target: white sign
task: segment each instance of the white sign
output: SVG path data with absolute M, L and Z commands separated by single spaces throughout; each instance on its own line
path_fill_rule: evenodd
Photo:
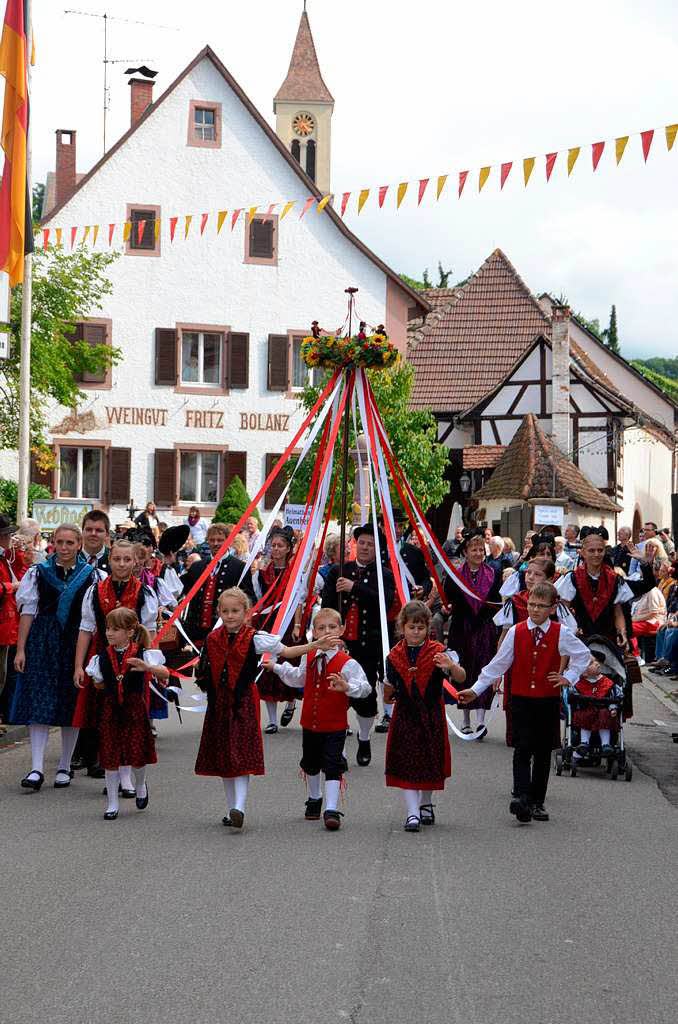
M 0 325 L 0 359 L 8 359 L 10 352 L 9 342 L 10 334 L 2 330 L 2 325 Z
M 94 506 L 91 502 L 33 501 L 33 516 L 39 524 L 41 530 L 48 531 L 65 524 L 81 526 L 83 516 L 88 512 L 93 510 Z
M 285 507 L 284 517 L 285 521 L 285 525 L 289 526 L 296 530 L 304 529 L 310 518 L 310 507 L 305 518 L 304 514 L 306 507 L 304 504 L 287 504 Z
M 535 525 L 549 525 L 562 527 L 564 522 L 564 510 L 563 506 L 536 505 L 534 508 L 534 521 Z
M 9 275 L 4 271 L 0 273 L 0 359 L 8 359 L 10 354 L 9 311 L 10 288 L 9 285 Z

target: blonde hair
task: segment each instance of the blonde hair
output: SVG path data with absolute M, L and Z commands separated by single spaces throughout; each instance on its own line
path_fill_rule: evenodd
M 249 596 L 239 587 L 231 587 L 222 592 L 217 603 L 217 611 L 222 612 L 226 598 L 233 598 L 237 600 L 241 603 L 243 608 L 246 613 L 250 610 L 251 604 Z
M 111 555 L 115 548 L 119 548 L 130 549 L 134 555 L 136 545 L 130 541 L 123 538 L 119 539 L 115 539 L 112 544 L 110 550 Z
M 338 610 L 328 607 L 320 609 L 316 614 L 314 621 L 315 622 L 321 617 L 331 617 L 335 625 L 340 626 L 343 624 L 341 615 Z
M 54 530 L 52 536 L 54 541 L 59 534 L 59 533 L 68 531 L 74 534 L 78 538 L 78 542 L 82 540 L 82 532 L 79 526 L 72 524 L 59 524 Z
M 249 546 L 243 535 L 239 534 L 234 538 L 232 546 L 237 556 L 241 558 L 248 555 L 249 551 Z
M 131 609 L 123 607 L 119 607 L 114 609 L 106 615 L 106 626 L 115 629 L 120 629 L 130 632 L 134 630 L 134 642 L 139 644 L 146 649 L 151 646 L 151 640 L 150 635 L 144 626 L 140 623 L 135 611 Z
M 505 551 L 512 553 L 516 552 L 516 547 L 511 537 L 503 537 Z
M 336 550 L 338 550 L 340 542 L 340 536 L 336 534 L 332 534 L 326 537 L 323 548 L 324 555 L 328 557 Z

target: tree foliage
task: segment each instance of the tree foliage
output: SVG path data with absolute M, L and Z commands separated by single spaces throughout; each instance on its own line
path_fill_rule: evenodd
M 73 340 L 74 325 L 102 309 L 102 299 L 113 291 L 106 272 L 117 254 L 89 252 L 84 246 L 67 253 L 63 248 L 36 251 L 33 256 L 32 328 L 31 353 L 31 435 L 33 447 L 44 447 L 48 412 L 51 402 L 73 409 L 84 396 L 75 378 L 85 372 L 100 373 L 119 358 L 119 351 L 105 345 L 90 346 L 87 342 Z M 0 363 L 0 448 L 16 448 L 18 443 L 20 346 L 22 285 L 12 291 L 10 310 L 10 357 Z
M 12 480 L 0 479 L 0 513 L 8 517 L 12 523 L 16 523 L 18 494 L 18 487 L 17 482 Z M 28 515 L 32 516 L 33 502 L 37 500 L 51 500 L 51 492 L 42 485 L 30 483 L 28 493 Z
M 251 500 L 242 481 L 236 474 L 226 488 L 223 496 L 212 518 L 213 522 L 229 523 L 236 524 L 240 519 L 250 504 Z M 261 527 L 262 521 L 256 508 L 252 513 Z
M 649 381 L 666 394 L 673 402 L 678 402 L 678 381 L 669 377 L 656 372 L 646 365 L 651 361 L 633 360 L 632 365 Z
M 618 338 L 616 306 L 613 304 L 611 308 L 609 325 L 608 328 L 601 332 L 602 339 L 608 348 L 616 354 L 620 354 L 620 350 Z
M 450 287 L 449 280 L 453 272 L 451 268 L 447 270 L 443 269 L 442 261 L 438 260 L 438 282 L 435 286 L 430 279 L 428 268 L 424 269 L 421 280 L 414 279 L 405 274 L 400 273 L 399 277 L 410 287 L 416 290 L 439 289 L 445 289 Z M 454 287 L 461 287 L 469 281 L 467 277 L 455 283 Z
M 650 357 L 652 358 L 634 360 L 633 365 L 640 369 L 644 368 L 662 376 L 674 380 L 678 380 L 678 357 Z

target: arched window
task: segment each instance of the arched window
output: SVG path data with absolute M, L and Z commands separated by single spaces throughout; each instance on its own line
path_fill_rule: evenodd
M 316 144 L 314 140 L 309 140 L 306 145 L 307 146 L 306 157 L 306 171 L 310 178 L 315 182 L 316 164 Z
M 298 139 L 293 139 L 291 145 L 291 152 L 293 157 L 300 163 L 300 143 Z

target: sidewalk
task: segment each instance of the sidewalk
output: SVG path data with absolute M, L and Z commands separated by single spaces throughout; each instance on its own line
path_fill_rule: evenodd
M 26 738 L 28 734 L 27 726 L 13 725 L 1 727 L 7 729 L 6 734 L 0 734 L 0 751 L 4 748 L 9 747 Z
M 651 673 L 647 667 L 642 667 L 643 684 L 663 703 L 678 715 L 678 680 L 672 679 L 668 677 Z

